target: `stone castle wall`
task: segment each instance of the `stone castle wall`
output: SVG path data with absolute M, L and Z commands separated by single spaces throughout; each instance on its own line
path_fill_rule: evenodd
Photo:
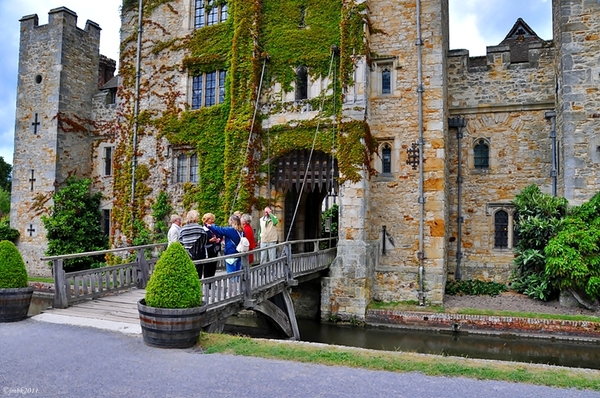
M 453 277 L 457 262 L 458 152 L 462 157 L 462 278 L 507 282 L 514 255 L 511 248 L 494 249 L 494 213 L 500 209 L 512 214 L 511 200 L 526 186 L 537 183 L 546 194 L 551 191 L 551 125 L 546 112 L 556 109 L 559 147 L 559 193 L 575 204 L 590 198 L 600 185 L 599 95 L 600 69 L 597 62 L 600 3 L 588 0 L 553 0 L 555 25 L 554 42 L 530 42 L 525 62 L 512 62 L 510 45 L 489 46 L 487 56 L 471 58 L 466 50 L 448 51 L 448 0 L 421 0 L 423 86 L 419 88 L 415 2 L 370 1 L 366 1 L 372 29 L 367 35 L 369 54 L 357 54 L 354 85 L 345 92 L 343 120 L 366 120 L 380 152 L 385 144 L 392 148 L 391 172 L 341 186 L 338 256 L 322 286 L 321 316 L 339 314 L 363 318 L 370 300 L 411 301 L 419 298 L 419 252 L 422 238 L 425 298 L 430 303 L 442 303 L 446 277 Z M 110 207 L 111 177 L 102 175 L 102 148 L 129 139 L 130 130 L 118 136 L 119 113 L 132 114 L 136 42 L 129 39 L 136 34 L 137 11 L 122 13 L 122 57 L 123 85 L 118 105 L 106 105 L 107 92 L 97 92 L 99 27 L 89 20 L 84 31 L 76 27 L 76 14 L 63 8 L 50 11 L 50 24 L 39 27 L 36 15 L 21 19 L 21 47 L 18 88 L 11 224 L 21 232 L 20 248 L 31 274 L 49 274 L 47 265 L 39 261 L 45 249 L 45 234 L 41 220 L 30 211 L 37 195 L 51 195 L 55 183 L 72 171 L 95 177 L 95 188 L 107 194 L 102 206 Z M 175 98 L 171 106 L 182 109 L 188 105 L 190 90 L 189 74 L 181 66 L 188 50 L 183 46 L 164 46 L 170 42 L 184 42 L 193 31 L 193 2 L 174 1 L 157 6 L 144 28 L 140 109 L 159 116 L 166 108 L 166 98 Z M 145 126 L 138 138 L 138 163 L 153 171 L 144 182 L 155 193 L 167 188 L 176 212 L 183 212 L 183 184 L 174 183 L 172 173 L 177 152 L 188 149 L 171 145 L 151 126 Z M 408 149 L 419 140 L 419 91 L 423 92 L 423 198 L 420 198 L 420 174 L 408 164 Z M 316 117 L 313 109 L 293 109 L 267 118 L 265 127 Z M 473 149 L 477 140 L 486 140 L 490 149 L 490 168 L 483 170 L 474 168 Z M 448 128 L 448 117 L 464 116 L 466 123 L 459 146 L 455 128 Z M 381 93 L 381 72 L 387 68 L 392 72 L 392 92 Z M 311 80 L 311 97 L 329 82 Z M 424 205 L 423 237 L 420 233 L 420 200 Z M 293 100 L 273 87 L 269 95 Z M 381 158 L 375 157 L 374 166 L 381 171 Z M 98 130 L 90 136 L 90 118 Z M 40 123 L 33 133 L 36 112 Z M 150 214 L 144 221 L 152 228 Z M 390 237 L 383 238 L 383 226 Z
M 465 117 L 466 127 L 462 129 L 461 149 L 462 155 L 462 253 L 461 270 L 463 279 L 479 279 L 506 283 L 510 275 L 514 255 L 511 247 L 500 249 L 494 247 L 494 213 L 501 209 L 512 215 L 513 210 L 510 203 L 521 190 L 531 184 L 536 184 L 546 193 L 551 193 L 551 124 L 545 117 L 545 112 L 554 109 L 554 50 L 549 42 L 530 44 L 529 62 L 511 63 L 509 46 L 488 47 L 486 58 L 469 58 L 467 50 L 455 50 L 450 52 L 448 70 L 450 113 Z M 458 166 L 458 142 L 456 129 L 451 129 L 448 134 L 450 170 L 453 175 L 449 200 L 451 211 L 450 223 L 451 231 L 448 237 L 450 241 L 449 274 L 453 278 L 457 263 L 456 255 L 458 203 L 457 199 L 458 189 L 456 178 Z M 490 164 L 488 169 L 478 169 L 474 168 L 473 149 L 476 143 L 483 138 L 490 146 Z
M 11 227 L 19 229 L 20 237 L 17 245 L 26 263 L 29 274 L 49 276 L 51 272 L 46 262 L 39 261 L 46 249 L 46 232 L 39 216 L 45 212 L 43 207 L 40 212 L 34 208 L 40 197 L 50 198 L 57 182 L 64 181 L 69 171 L 89 176 L 90 162 L 90 145 L 88 129 L 91 125 L 91 97 L 97 87 L 98 55 L 100 28 L 95 23 L 88 21 L 85 30 L 77 29 L 77 15 L 64 7 L 49 11 L 49 24 L 39 27 L 37 14 L 21 18 L 21 32 L 15 132 L 15 145 L 11 202 Z M 46 208 L 52 205 L 52 201 L 45 201 L 42 205 Z
M 560 144 L 559 151 L 561 162 L 558 178 L 560 189 L 559 194 L 569 200 L 571 204 L 580 204 L 586 201 L 599 190 L 600 180 L 600 67 L 598 60 L 600 49 L 600 2 L 589 0 L 570 1 L 564 0 L 553 0 L 554 35 L 557 47 L 555 62 L 557 73 L 558 102 L 557 111 L 557 131 Z
M 367 240 L 377 242 L 381 247 L 383 225 L 393 239 L 386 242 L 386 254 L 379 257 L 373 282 L 373 299 L 385 301 L 417 300 L 419 295 L 419 261 L 418 256 L 420 235 L 419 170 L 408 165 L 407 149 L 419 140 L 419 95 L 416 8 L 405 2 L 373 2 L 370 7 L 372 27 L 384 33 L 371 35 L 370 48 L 381 59 L 374 59 L 376 67 L 372 67 L 368 119 L 371 132 L 380 145 L 387 144 L 392 147 L 392 172 L 387 175 L 381 174 L 371 181 L 367 219 Z M 425 300 L 438 303 L 442 302 L 447 251 L 445 236 L 447 221 L 445 154 L 444 138 L 446 103 L 445 99 L 446 61 L 444 54 L 447 47 L 447 1 L 421 1 L 421 8 L 423 111 L 424 164 L 423 168 L 424 210 Z M 392 62 L 392 94 L 381 94 L 378 78 L 381 68 Z

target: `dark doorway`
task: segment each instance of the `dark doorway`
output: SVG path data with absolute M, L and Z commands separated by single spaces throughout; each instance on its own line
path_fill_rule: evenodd
M 280 192 L 285 192 L 284 213 L 285 220 L 284 229 L 286 240 L 300 240 L 317 238 L 321 236 L 321 226 L 322 204 L 327 195 L 337 192 L 337 179 L 338 175 L 337 162 L 331 159 L 331 155 L 316 150 L 312 155 L 308 150 L 290 152 L 275 160 L 276 168 L 272 182 Z M 304 250 L 312 250 L 307 246 Z

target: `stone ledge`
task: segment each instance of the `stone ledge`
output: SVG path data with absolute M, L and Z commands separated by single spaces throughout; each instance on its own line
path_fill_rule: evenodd
M 383 326 L 444 331 L 459 333 L 524 335 L 528 337 L 564 340 L 586 340 L 600 343 L 600 322 L 527 318 L 508 316 L 495 316 L 420 312 L 385 310 L 368 310 L 365 319 L 366 323 L 373 326 Z

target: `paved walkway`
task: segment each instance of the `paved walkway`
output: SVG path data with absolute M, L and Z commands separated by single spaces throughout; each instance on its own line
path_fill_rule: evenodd
M 92 300 L 79 303 L 65 309 L 57 309 L 53 308 L 45 311 L 41 314 L 34 316 L 36 320 L 52 323 L 65 324 L 80 326 L 88 326 L 107 330 L 118 331 L 127 334 L 141 334 L 141 330 L 137 306 L 137 302 L 145 296 L 145 290 L 141 289 L 134 289 L 130 291 L 103 297 Z
M 42 318 L 35 317 L 21 322 L 0 324 L 0 396 L 69 397 L 214 397 L 259 398 L 282 397 L 290 398 L 323 397 L 448 398 L 540 398 L 599 398 L 600 393 L 491 381 L 482 381 L 460 378 L 431 377 L 416 373 L 398 373 L 298 363 L 285 361 L 217 354 L 203 354 L 199 349 L 177 350 L 157 349 L 146 346 L 140 337 L 107 331 L 96 328 L 39 322 Z

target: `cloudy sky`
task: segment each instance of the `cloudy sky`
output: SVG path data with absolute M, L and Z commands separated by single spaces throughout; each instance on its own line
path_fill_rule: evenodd
M 79 0 L 0 0 L 0 13 L 3 21 L 0 25 L 0 36 L 5 42 L 0 47 L 0 94 L 0 155 L 7 162 L 12 164 L 14 127 L 20 27 L 19 21 L 24 15 L 38 14 L 40 26 L 48 22 L 48 11 L 54 8 L 65 6 L 78 14 L 78 27 L 83 29 L 88 19 L 98 23 L 102 29 L 100 52 L 113 59 L 118 59 L 119 33 L 119 10 L 122 0 L 83 1 Z M 486 46 L 499 44 L 519 17 L 523 18 L 540 37 L 547 40 L 552 38 L 551 23 L 551 0 L 449 0 L 450 8 L 450 49 L 468 49 L 471 56 L 484 55 Z

